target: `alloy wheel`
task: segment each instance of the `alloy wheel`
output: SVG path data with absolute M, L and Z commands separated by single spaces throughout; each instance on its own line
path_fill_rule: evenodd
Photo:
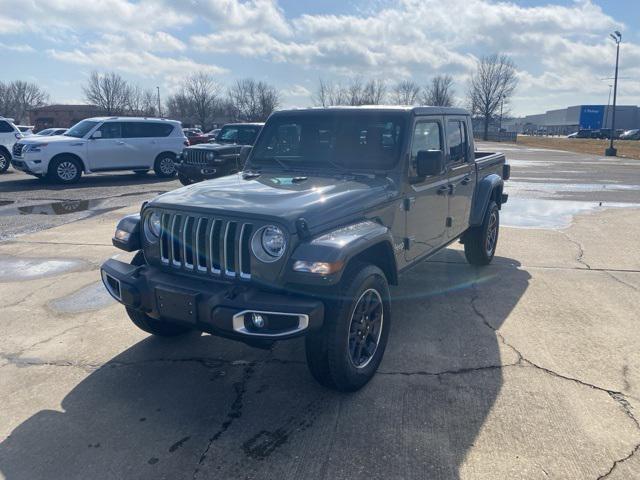
M 160 169 L 161 172 L 165 175 L 171 175 L 175 172 L 175 168 L 173 159 L 170 157 L 163 157 L 160 161 L 159 165 Z
M 364 368 L 370 363 L 376 353 L 382 332 L 384 317 L 384 305 L 380 293 L 374 289 L 367 289 L 360 297 L 357 302 L 352 314 L 349 329 L 348 349 L 351 362 L 357 368 Z
M 498 214 L 494 209 L 491 214 L 489 221 L 485 243 L 485 249 L 488 256 L 490 256 L 493 254 L 496 244 L 498 233 Z
M 56 171 L 57 175 L 61 180 L 66 181 L 71 181 L 77 177 L 78 171 L 78 167 L 73 162 L 69 161 L 63 161 L 58 164 Z

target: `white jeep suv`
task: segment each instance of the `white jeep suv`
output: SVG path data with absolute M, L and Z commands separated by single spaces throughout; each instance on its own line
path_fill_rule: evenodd
M 15 143 L 23 136 L 16 126 L 13 123 L 13 119 L 5 118 L 0 116 L 0 173 L 5 172 L 9 167 L 11 160 L 11 152 Z
M 182 131 L 180 122 L 171 120 L 127 117 L 101 117 L 83 120 L 69 129 L 64 135 L 44 138 L 35 136 L 23 138 L 14 145 L 12 165 L 17 169 L 40 178 L 45 178 L 62 183 L 72 183 L 78 181 L 83 172 L 88 173 L 107 171 L 130 170 L 142 175 L 152 168 L 159 177 L 170 177 L 175 175 L 174 161 L 188 143 Z

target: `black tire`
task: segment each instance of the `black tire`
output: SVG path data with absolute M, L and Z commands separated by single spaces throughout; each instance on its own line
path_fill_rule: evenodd
M 192 331 L 190 328 L 180 325 L 175 324 L 162 320 L 155 319 L 138 310 L 126 307 L 126 311 L 130 319 L 137 327 L 146 332 L 161 337 L 173 337 L 183 335 Z M 139 251 L 134 257 L 131 262 L 132 265 L 139 266 L 146 263 L 143 252 Z
M 133 172 L 134 174 L 142 176 L 142 175 L 146 175 L 149 171 L 148 169 L 144 170 L 134 170 Z
M 178 179 L 183 186 L 192 185 L 190 184 L 194 183 L 191 179 L 186 176 L 182 174 L 178 173 Z
M 48 179 L 61 184 L 72 184 L 78 182 L 82 174 L 82 166 L 78 160 L 71 156 L 62 156 L 56 158 L 50 162 L 47 175 Z
M 375 374 L 383 357 L 387 342 L 391 323 L 390 295 L 387 280 L 384 274 L 378 267 L 367 264 L 357 263 L 349 266 L 343 277 L 335 297 L 326 299 L 325 322 L 321 330 L 306 336 L 306 356 L 309 369 L 313 377 L 324 386 L 340 391 L 351 392 L 362 388 Z M 371 305 L 372 310 L 367 314 L 364 308 Z
M 176 170 L 174 164 L 176 156 L 172 153 L 161 153 L 156 159 L 154 165 L 154 171 L 158 177 L 163 178 L 168 178 L 172 177 L 176 175 Z
M 10 165 L 11 157 L 9 153 L 5 150 L 1 148 L 0 149 L 0 173 L 3 173 L 7 171 Z
M 464 247 L 466 259 L 470 264 L 483 266 L 490 264 L 494 257 L 497 245 L 499 233 L 499 209 L 495 201 L 491 201 L 486 210 L 482 225 L 470 228 L 464 235 Z

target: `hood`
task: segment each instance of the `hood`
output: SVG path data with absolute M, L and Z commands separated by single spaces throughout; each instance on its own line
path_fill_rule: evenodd
M 215 179 L 188 186 L 156 197 L 149 205 L 201 213 L 226 215 L 234 217 L 270 219 L 282 223 L 291 231 L 295 230 L 296 219 L 304 218 L 312 232 L 316 227 L 347 220 L 351 217 L 359 217 L 365 211 L 398 194 L 396 185 L 391 179 L 384 177 L 352 177 L 336 178 L 300 173 L 292 174 L 288 172 L 276 174 L 263 174 L 259 177 L 246 179 L 240 174 Z
M 19 143 L 24 144 L 39 144 L 48 143 L 46 144 L 55 143 L 70 143 L 85 142 L 85 139 L 66 136 L 61 135 L 51 136 L 40 136 L 35 135 L 31 136 L 24 137 L 19 140 Z
M 237 144 L 231 144 L 209 143 L 202 143 L 187 147 L 190 150 L 214 150 L 219 151 L 217 150 L 232 149 L 238 149 L 240 146 Z

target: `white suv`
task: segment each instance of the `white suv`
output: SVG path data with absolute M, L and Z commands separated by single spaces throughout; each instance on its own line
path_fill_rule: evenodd
M 11 153 L 14 145 L 18 140 L 22 138 L 22 134 L 13 123 L 13 119 L 0 117 L 0 173 L 5 172 L 9 167 L 11 160 Z
M 188 143 L 182 131 L 180 122 L 171 120 L 127 117 L 103 117 L 83 120 L 72 127 L 62 136 L 39 138 L 35 136 L 23 138 L 13 146 L 12 166 L 17 169 L 40 178 L 46 178 L 62 183 L 72 183 L 78 181 L 82 173 L 91 173 L 105 171 L 131 170 L 142 175 L 152 168 L 159 177 L 170 177 L 175 175 L 174 161 Z

